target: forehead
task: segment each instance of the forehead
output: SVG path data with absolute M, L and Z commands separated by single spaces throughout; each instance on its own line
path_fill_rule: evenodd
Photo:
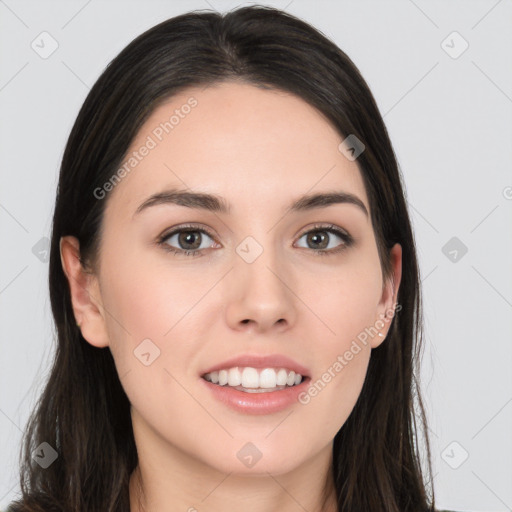
M 343 138 L 321 113 L 298 96 L 279 90 L 265 90 L 249 84 L 227 82 L 206 87 L 187 89 L 172 97 L 156 108 L 142 126 L 131 145 L 123 164 L 124 176 L 111 192 L 109 207 L 133 212 L 148 195 L 171 188 L 181 188 L 223 195 L 235 209 L 251 208 L 257 211 L 264 204 L 269 208 L 289 203 L 292 198 L 309 193 L 335 189 L 357 194 L 369 209 L 368 201 L 357 162 L 349 160 L 337 149 Z

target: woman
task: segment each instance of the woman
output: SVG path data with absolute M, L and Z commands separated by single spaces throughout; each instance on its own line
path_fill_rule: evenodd
M 49 280 L 52 309 L 58 331 L 58 346 L 50 376 L 25 436 L 20 500 L 10 506 L 12 511 L 124 511 L 198 510 L 435 511 L 425 414 L 417 384 L 422 323 L 420 286 L 414 241 L 398 168 L 385 125 L 367 85 L 348 56 L 310 25 L 278 9 L 253 5 L 227 13 L 193 12 L 167 20 L 136 38 L 109 65 L 89 93 L 72 130 L 63 156 L 53 222 Z M 424 434 L 428 479 L 421 468 L 417 436 L 417 420 Z

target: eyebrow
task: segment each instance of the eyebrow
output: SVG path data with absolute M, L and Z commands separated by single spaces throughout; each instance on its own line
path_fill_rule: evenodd
M 152 195 L 143 202 L 135 211 L 134 216 L 147 209 L 154 206 L 166 204 L 173 204 L 195 209 L 200 209 L 217 213 L 230 214 L 231 206 L 223 197 L 213 194 L 198 192 L 194 192 L 175 189 L 160 192 Z M 294 201 L 289 207 L 290 211 L 295 212 L 307 211 L 319 208 L 323 208 L 335 204 L 351 204 L 356 206 L 368 217 L 368 211 L 365 205 L 361 199 L 355 195 L 344 191 L 332 191 L 334 192 L 312 194 L 303 196 Z

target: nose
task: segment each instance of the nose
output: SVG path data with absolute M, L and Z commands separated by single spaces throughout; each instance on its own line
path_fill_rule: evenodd
M 273 329 L 281 331 L 289 328 L 295 323 L 296 315 L 297 298 L 293 292 L 294 286 L 292 272 L 285 268 L 285 263 L 277 261 L 275 251 L 270 248 L 266 248 L 253 262 L 236 253 L 234 257 L 234 268 L 230 273 L 226 285 L 228 292 L 228 301 L 226 310 L 227 322 L 232 329 L 250 331 L 261 333 Z

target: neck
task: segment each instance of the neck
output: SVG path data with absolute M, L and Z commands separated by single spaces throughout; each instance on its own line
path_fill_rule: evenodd
M 202 493 L 193 496 L 188 493 L 181 494 L 168 486 L 164 493 L 152 488 L 144 483 L 148 481 L 142 475 L 139 465 L 130 477 L 130 512 L 158 512 L 173 509 L 191 512 L 198 512 L 206 506 L 209 512 L 217 512 L 224 511 L 228 508 L 243 510 L 249 512 L 295 512 L 299 509 L 315 512 L 338 512 L 334 484 L 329 484 L 325 504 L 322 492 L 307 495 L 304 490 L 288 484 L 288 479 L 282 475 L 278 477 L 236 477 L 232 475 L 227 475 L 213 483 L 208 489 L 204 488 Z
M 332 444 L 328 445 L 312 459 L 307 461 L 287 473 L 249 475 L 232 472 L 224 473 L 211 466 L 204 463 L 168 443 L 154 444 L 156 438 L 149 442 L 145 437 L 144 447 L 136 443 L 139 456 L 139 464 L 131 476 L 129 487 L 131 512 L 163 512 L 171 509 L 195 512 L 206 509 L 210 512 L 220 512 L 228 509 L 250 512 L 295 512 L 299 509 L 315 512 L 338 512 L 335 488 L 332 472 Z

